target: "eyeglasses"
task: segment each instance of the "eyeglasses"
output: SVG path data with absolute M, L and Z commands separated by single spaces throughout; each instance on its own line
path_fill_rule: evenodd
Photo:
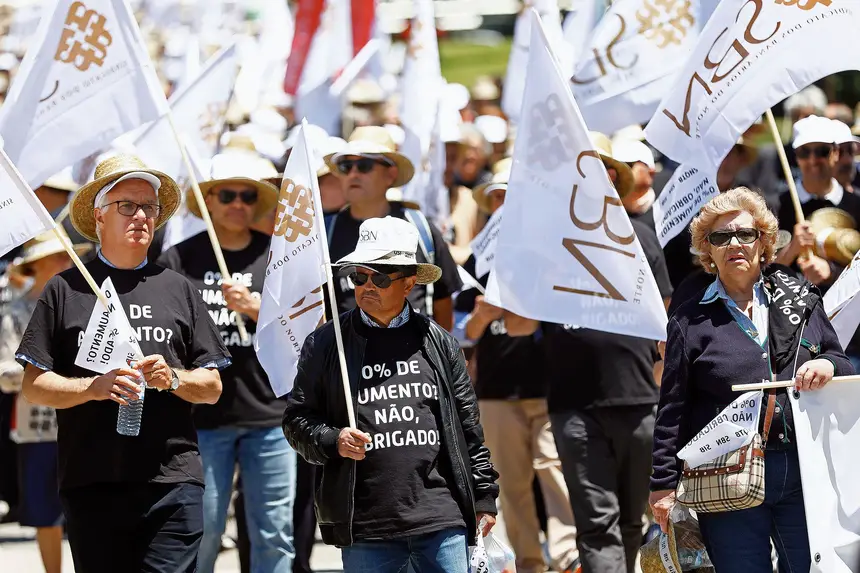
M 130 201 L 115 201 L 101 206 L 104 208 L 115 203 L 117 206 L 117 212 L 121 215 L 131 217 L 135 216 L 140 210 L 142 210 L 146 218 L 151 219 L 157 218 L 161 210 L 161 206 L 157 204 L 140 204 Z
M 756 229 L 747 228 L 743 228 L 732 231 L 715 231 L 709 234 L 707 239 L 712 246 L 722 247 L 730 244 L 732 238 L 737 238 L 738 242 L 743 245 L 754 243 L 760 236 L 760 231 Z
M 392 166 L 391 164 L 383 161 L 365 157 L 362 157 L 358 159 L 345 159 L 338 161 L 336 165 L 338 170 L 341 174 L 348 175 L 352 170 L 355 166 L 361 174 L 366 174 L 372 171 L 376 165 L 382 165 L 386 167 Z
M 391 286 L 392 282 L 404 278 L 403 274 L 393 278 L 387 274 L 376 272 L 372 274 L 361 273 L 354 271 L 348 274 L 349 279 L 357 286 L 364 286 L 370 279 L 377 288 L 386 289 Z
M 228 189 L 220 189 L 218 193 L 218 198 L 220 203 L 227 205 L 235 201 L 237 197 L 246 205 L 254 205 L 258 199 L 258 194 L 256 190 L 237 191 Z
M 819 159 L 824 159 L 830 156 L 833 150 L 833 146 L 829 145 L 820 145 L 813 147 L 805 146 L 798 148 L 795 152 L 797 159 L 806 159 L 813 155 Z

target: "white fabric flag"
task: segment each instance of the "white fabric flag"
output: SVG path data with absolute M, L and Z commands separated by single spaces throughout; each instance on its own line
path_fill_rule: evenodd
M 54 225 L 53 219 L 31 189 L 23 179 L 2 148 L 3 141 L 0 139 L 0 256 L 4 255 L 14 248 L 24 243 L 35 236 L 52 229 Z
M 704 23 L 713 11 L 717 0 L 697 0 L 669 2 L 658 0 L 619 0 L 612 3 L 611 7 L 592 33 L 587 48 L 578 61 L 572 78 L 573 92 L 585 120 L 591 129 L 610 134 L 628 125 L 647 122 L 672 84 L 672 80 L 684 64 L 695 46 Z
M 478 279 L 489 273 L 492 269 L 504 207 L 502 206 L 494 212 L 487 223 L 481 231 L 470 244 L 473 256 L 475 257 L 475 272 Z
M 718 166 L 744 131 L 769 108 L 820 78 L 840 71 L 860 69 L 860 11 L 854 3 L 819 0 L 764 2 L 760 0 L 722 0 L 700 35 L 698 44 L 646 128 L 647 140 L 665 154 L 679 162 L 699 167 Z
M 566 15 L 562 25 L 563 38 L 569 47 L 571 68 L 574 68 L 586 52 L 591 35 L 599 19 L 598 8 L 599 1 L 593 0 L 586 0 L 574 4 Z M 571 73 L 575 70 L 571 69 Z
M 277 208 L 274 233 L 271 242 L 254 347 L 259 361 L 265 370 L 276 396 L 282 396 L 291 390 L 296 375 L 300 351 L 305 338 L 321 324 L 324 315 L 322 285 L 326 282 L 323 250 L 326 246 L 320 237 L 323 215 L 317 187 L 316 171 L 310 166 L 315 163 L 303 124 L 298 140 L 292 150 L 286 165 Z
M 484 288 L 477 279 L 470 274 L 461 266 L 459 264 L 457 267 L 459 276 L 464 285 L 462 290 L 467 290 L 471 288 L 474 288 L 478 290 L 482 293 L 484 292 Z
M 531 26 L 530 21 L 530 10 L 523 10 L 518 16 L 515 23 L 514 34 L 502 92 L 501 107 L 512 123 L 519 123 L 527 76 L 529 58 Z M 566 71 L 572 69 L 570 54 L 561 29 L 560 14 L 557 0 L 535 0 L 529 5 L 539 13 L 555 57 L 558 58 L 561 69 Z
M 763 392 L 759 390 L 745 393 L 733 401 L 730 405 L 725 408 L 678 452 L 677 457 L 688 462 L 690 467 L 694 468 L 711 461 L 723 455 L 748 445 L 758 431 L 758 423 Z
M 817 391 L 799 393 L 799 400 L 793 392 L 789 392 L 793 412 L 802 483 L 810 550 L 813 556 L 810 573 L 860 573 L 860 490 L 857 486 L 858 464 L 857 453 L 860 448 L 860 383 L 832 383 Z
M 75 365 L 100 374 L 104 374 L 114 369 L 130 367 L 130 361 L 141 359 L 143 356 L 134 331 L 131 327 L 127 316 L 109 276 L 100 287 L 109 305 L 105 307 L 101 300 L 97 299 L 91 316 L 89 320 L 76 356 Z
M 703 169 L 681 165 L 675 171 L 653 206 L 655 228 L 661 247 L 665 247 L 669 241 L 683 231 L 700 210 L 709 200 L 720 193 L 716 183 L 716 173 L 709 174 Z
M 501 307 L 528 318 L 665 341 L 667 319 L 663 303 L 646 258 L 628 217 L 601 161 L 594 149 L 569 88 L 569 84 L 558 68 L 536 13 L 533 11 L 532 34 L 522 118 L 496 251 L 494 271 L 490 276 L 496 275 Z
M 5 141 L 6 151 L 31 186 L 41 185 L 48 177 L 96 151 L 108 147 L 110 142 L 124 133 L 156 119 L 167 111 L 167 104 L 133 15 L 124 0 L 89 0 L 86 5 L 78 1 L 60 0 L 43 13 L 38 31 L 27 52 L 5 103 L 0 110 L 0 135 Z
M 858 252 L 852 260 L 849 266 L 845 268 L 834 283 L 823 297 L 824 308 L 838 337 L 841 346 L 845 348 L 853 337 L 860 323 L 860 274 L 860 252 Z

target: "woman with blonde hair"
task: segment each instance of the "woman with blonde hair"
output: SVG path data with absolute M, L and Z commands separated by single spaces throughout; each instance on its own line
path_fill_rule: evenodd
M 698 514 L 703 538 L 717 572 L 772 573 L 771 540 L 777 548 L 780 572 L 809 571 L 810 554 L 792 411 L 787 391 L 814 391 L 826 385 L 834 376 L 854 373 L 822 308 L 820 295 L 814 286 L 773 262 L 778 223 L 760 196 L 745 188 L 736 188 L 713 198 L 692 222 L 692 241 L 703 269 L 716 277 L 704 293 L 683 303 L 669 321 L 665 364 L 654 437 L 650 502 L 657 520 L 665 530 L 684 464 L 676 457 L 680 450 L 740 394 L 731 390 L 733 384 L 771 379 L 795 381 L 795 389 L 769 391 L 762 400 L 761 430 L 767 417 L 772 420 L 769 433 L 762 432 L 765 462 L 763 503 L 747 509 Z

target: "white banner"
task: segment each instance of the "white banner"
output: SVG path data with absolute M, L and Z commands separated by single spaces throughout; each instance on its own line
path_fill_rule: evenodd
M 860 6 L 855 2 L 823 0 L 721 0 L 700 36 L 699 43 L 646 128 L 647 140 L 665 154 L 679 162 L 701 167 L 718 166 L 743 132 L 769 108 L 820 78 L 840 71 L 860 69 Z
M 533 17 L 528 69 L 522 116 L 497 247 L 493 275 L 497 278 L 501 307 L 529 318 L 664 341 L 667 320 L 665 309 L 651 270 L 625 210 L 598 154 L 594 149 L 565 78 L 558 69 L 536 12 L 532 11 Z
M 695 468 L 726 454 L 748 445 L 758 431 L 758 427 L 761 403 L 763 392 L 759 390 L 745 393 L 733 401 L 730 405 L 725 408 L 678 452 L 677 457 L 686 461 L 691 468 Z
M 50 215 L 32 190 L 23 179 L 2 148 L 3 143 L 0 139 L 0 256 L 4 255 L 14 248 L 24 243 L 34 237 L 53 228 L 54 222 Z
M 853 337 L 860 323 L 860 296 L 857 296 L 860 291 L 860 254 L 859 251 L 852 260 L 849 266 L 845 268 L 834 283 L 823 297 L 824 308 L 838 337 L 841 346 L 845 348 Z
M 664 247 L 673 238 L 683 231 L 706 203 L 720 192 L 716 184 L 716 175 L 707 176 L 706 171 L 684 165 L 680 165 L 676 170 L 653 205 L 655 228 L 660 245 Z
M 487 223 L 482 230 L 470 244 L 471 249 L 476 261 L 475 268 L 476 275 L 479 279 L 489 273 L 492 268 L 504 207 L 502 206 L 494 212 Z
M 600 18 L 602 11 L 598 11 L 598 0 L 587 0 L 583 2 L 574 3 L 566 15 L 562 25 L 563 38 L 568 47 L 570 55 L 570 61 L 572 68 L 571 72 L 582 59 L 588 47 L 592 33 Z M 569 71 L 562 69 L 563 73 Z
M 684 64 L 698 41 L 699 33 L 715 7 L 716 0 L 665 1 L 660 0 L 616 0 L 591 34 L 588 46 L 578 61 L 572 78 L 573 92 L 585 120 L 591 129 L 610 134 L 628 125 L 645 123 L 651 118 L 668 89 L 672 87 L 672 80 Z
M 801 393 L 796 400 L 793 392 L 789 392 L 793 412 L 802 483 L 810 550 L 812 555 L 811 573 L 860 573 L 860 490 L 857 486 L 859 468 L 857 453 L 860 448 L 860 383 L 831 384 L 820 390 Z
M 100 287 L 109 305 L 107 308 L 97 297 L 92 314 L 89 320 L 76 356 L 75 365 L 101 375 L 118 368 L 128 368 L 131 361 L 143 358 L 141 350 L 123 307 L 109 276 Z
M 43 13 L 38 32 L 32 42 L 0 113 L 0 135 L 5 141 L 6 151 L 31 186 L 36 187 L 60 170 L 109 145 L 117 137 L 159 117 L 167 111 L 167 104 L 133 15 L 124 0 L 89 0 L 85 3 L 71 0 L 60 0 Z
M 320 236 L 323 215 L 317 185 L 316 171 L 311 167 L 313 148 L 309 145 L 303 124 L 297 141 L 290 154 L 283 177 L 275 221 L 275 228 L 271 243 L 254 346 L 258 359 L 265 370 L 276 396 L 282 396 L 291 390 L 296 375 L 300 351 L 306 337 L 322 323 L 324 310 L 321 284 L 325 283 L 323 248 L 327 248 Z

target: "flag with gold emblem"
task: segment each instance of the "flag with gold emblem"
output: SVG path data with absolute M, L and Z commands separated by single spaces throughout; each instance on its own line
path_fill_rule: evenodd
M 167 104 L 132 12 L 124 0 L 59 0 L 43 12 L 38 30 L 30 45 L 4 105 L 0 109 L 0 135 L 5 141 L 6 151 L 31 186 L 41 185 L 49 176 L 101 149 L 107 148 L 113 139 L 167 113 Z

